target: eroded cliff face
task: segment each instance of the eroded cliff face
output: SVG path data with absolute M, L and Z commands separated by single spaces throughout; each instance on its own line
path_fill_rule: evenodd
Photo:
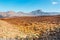
M 39 39 L 39 38 L 45 38 L 45 37 L 49 39 L 50 38 L 50 39 L 54 37 L 51 36 L 52 34 L 56 34 L 52 36 L 55 36 L 57 38 L 58 33 L 57 32 L 60 32 L 60 23 L 55 23 L 55 20 L 54 23 L 52 23 L 50 21 L 48 22 L 47 21 L 42 21 L 43 22 L 39 21 L 40 20 L 40 18 L 37 18 L 37 19 L 34 18 L 29 18 L 29 19 L 22 18 L 26 20 L 23 20 L 19 18 L 10 18 L 10 19 L 9 18 L 6 18 L 6 19 L 0 19 L 0 36 L 1 38 L 17 38 L 18 37 L 18 38 L 26 38 L 27 36 L 28 38 L 38 38 Z M 36 20 L 39 19 L 38 21 Z M 52 37 L 50 38 L 50 37 Z M 48 19 L 49 20 L 49 19 Z M 51 21 L 52 21 L 52 20 Z M 48 38 L 49 37 L 49 38 Z

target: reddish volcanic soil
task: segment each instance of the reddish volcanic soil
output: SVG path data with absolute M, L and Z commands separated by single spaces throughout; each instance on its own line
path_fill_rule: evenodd
M 36 37 L 38 38 L 38 37 L 42 37 L 43 34 L 45 38 L 47 36 L 48 39 L 49 39 L 48 36 L 52 38 L 52 36 L 49 33 L 52 33 L 53 32 L 53 34 L 52 34 L 54 36 L 53 34 L 55 34 L 56 33 L 56 35 L 55 36 L 56 38 L 58 37 L 56 35 L 59 35 L 60 34 L 59 30 L 60 30 L 60 16 L 58 15 L 58 16 L 31 16 L 31 17 L 29 16 L 29 17 L 25 16 L 24 17 L 10 17 L 10 18 L 2 18 L 0 19 L 0 32 L 1 34 L 0 34 L 0 37 L 9 37 L 12 38 L 12 37 L 14 38 L 18 36 L 20 37 L 26 38 L 28 36 L 30 37 L 30 36 L 33 37 L 34 34 L 34 39 Z M 57 32 L 59 32 L 59 34 Z M 47 35 L 49 35 L 47 36 Z M 3 30 L 3 31 L 2 30 Z M 60 36 L 59 37 L 60 37 Z
M 9 22 L 13 24 L 17 24 L 18 21 L 18 23 L 25 22 L 45 22 L 49 23 L 47 22 L 52 23 L 58 23 L 56 24 L 60 23 L 60 16 L 59 15 L 57 16 L 37 16 L 25 17 L 27 16 L 23 17 L 17 17 L 7 18 L 3 18 L 0 20 L 4 20 Z

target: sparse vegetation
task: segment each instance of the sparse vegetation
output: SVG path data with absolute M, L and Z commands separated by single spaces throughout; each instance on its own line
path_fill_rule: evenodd
M 19 17 L 16 17 L 16 18 L 7 18 L 7 19 L 1 19 L 1 21 L 0 21 L 1 23 L 0 23 L 0 31 L 1 33 L 0 33 L 1 34 L 0 37 L 3 37 L 3 38 L 6 37 L 6 38 L 8 37 L 8 38 L 16 38 L 17 40 L 21 38 L 26 38 L 26 40 L 30 38 L 33 38 L 35 40 L 36 37 L 36 40 L 42 39 L 41 40 L 51 40 L 51 39 L 53 40 L 53 39 L 55 40 L 54 38 L 56 38 L 57 40 L 60 40 L 58 39 L 60 36 L 58 36 L 60 32 L 60 23 L 55 21 L 57 21 L 57 19 L 55 19 L 56 17 L 55 18 L 53 17 L 52 18 L 54 18 L 54 19 L 50 19 L 51 17 L 21 17 L 19 18 Z M 58 19 L 59 19 L 59 16 Z M 2 26 L 2 25 L 4 25 Z M 2 31 L 2 30 L 4 30 Z M 5 31 L 5 30 L 7 30 Z M 37 19 L 38 19 L 38 20 Z M 3 24 L 2 24 L 3 23 Z M 58 24 L 57 24 L 58 23 Z

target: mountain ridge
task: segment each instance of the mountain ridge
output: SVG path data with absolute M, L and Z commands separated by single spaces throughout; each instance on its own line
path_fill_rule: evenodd
M 4 17 L 8 17 L 19 16 L 49 16 L 56 15 L 60 15 L 60 12 L 44 12 L 40 10 L 36 10 L 28 13 L 25 13 L 20 11 L 18 12 L 10 11 L 4 12 L 0 12 L 0 18 Z

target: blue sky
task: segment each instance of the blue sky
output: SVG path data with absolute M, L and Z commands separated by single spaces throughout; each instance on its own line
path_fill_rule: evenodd
M 20 11 L 27 12 L 32 12 L 30 11 L 41 9 L 42 11 L 53 12 L 60 12 L 60 0 L 0 0 L 0 11 L 16 11 L 16 12 Z

